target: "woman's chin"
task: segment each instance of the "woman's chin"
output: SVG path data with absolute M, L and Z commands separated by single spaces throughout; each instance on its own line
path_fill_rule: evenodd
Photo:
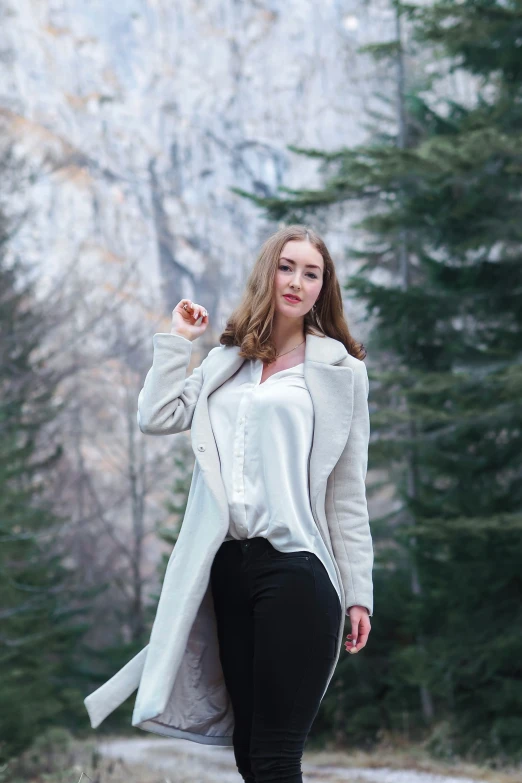
M 275 313 L 281 316 L 289 318 L 301 318 L 305 315 L 305 311 L 302 306 L 302 302 L 298 305 L 284 304 L 276 307 Z

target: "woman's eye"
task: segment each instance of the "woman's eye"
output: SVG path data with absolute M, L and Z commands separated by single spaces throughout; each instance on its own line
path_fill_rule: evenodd
M 283 270 L 288 269 L 290 269 L 291 268 L 287 265 L 283 265 L 285 264 L 279 266 L 279 269 Z M 316 279 L 319 277 L 314 273 L 306 273 L 312 275 L 313 278 Z

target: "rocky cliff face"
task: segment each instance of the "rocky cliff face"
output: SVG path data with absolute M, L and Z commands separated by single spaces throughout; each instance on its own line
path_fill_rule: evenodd
M 240 289 L 259 245 L 270 230 L 256 208 L 230 191 L 232 185 L 262 194 L 274 194 L 279 186 L 317 185 L 316 164 L 286 151 L 287 144 L 331 149 L 363 140 L 367 106 L 379 75 L 371 59 L 356 52 L 363 43 L 393 36 L 393 17 L 386 1 L 368 3 L 362 0 L 120 0 L 3 0 L 0 6 L 2 37 L 0 52 L 0 107 L 5 125 L 35 166 L 35 179 L 25 192 L 34 212 L 15 241 L 17 251 L 41 267 L 41 286 L 71 263 L 96 283 L 120 278 L 124 269 L 135 269 L 133 294 L 165 314 L 183 295 L 205 302 L 217 330 Z M 347 225 L 338 223 L 327 237 L 334 251 L 342 249 Z

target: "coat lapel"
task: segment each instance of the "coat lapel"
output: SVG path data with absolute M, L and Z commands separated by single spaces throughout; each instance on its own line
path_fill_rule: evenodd
M 348 354 L 342 342 L 329 337 L 307 334 L 305 347 L 304 376 L 313 403 L 314 415 L 314 430 L 310 461 L 309 485 L 312 508 L 346 445 L 353 408 L 353 368 L 337 364 Z M 228 518 L 226 497 L 223 483 L 215 478 L 220 476 L 220 462 L 208 411 L 208 396 L 232 376 L 241 366 L 245 360 L 239 356 L 239 346 L 230 346 L 217 357 L 201 389 L 192 424 L 195 452 L 200 468 L 207 476 L 207 483 L 222 507 L 224 518 Z
M 310 497 L 313 509 L 315 509 L 316 498 L 322 491 L 346 444 L 353 410 L 353 371 L 351 367 L 338 364 L 348 353 L 341 342 L 328 337 L 319 337 L 315 335 L 307 335 L 304 369 L 304 376 L 313 403 L 314 413 L 314 430 L 310 461 Z
M 214 496 L 221 509 L 222 520 L 228 520 L 228 504 L 224 484 L 221 478 L 221 469 L 219 455 L 210 420 L 208 408 L 208 396 L 236 372 L 245 360 L 238 355 L 239 347 L 231 346 L 219 354 L 219 362 L 215 359 L 212 365 L 212 372 L 209 372 L 201 388 L 193 418 L 191 431 L 193 448 L 200 469 L 205 476 L 207 486 Z

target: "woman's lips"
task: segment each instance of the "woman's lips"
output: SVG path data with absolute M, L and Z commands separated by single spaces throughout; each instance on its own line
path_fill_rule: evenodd
M 287 295 L 283 295 L 285 299 L 289 302 L 293 303 L 297 303 L 301 301 L 300 299 L 292 297 Z

